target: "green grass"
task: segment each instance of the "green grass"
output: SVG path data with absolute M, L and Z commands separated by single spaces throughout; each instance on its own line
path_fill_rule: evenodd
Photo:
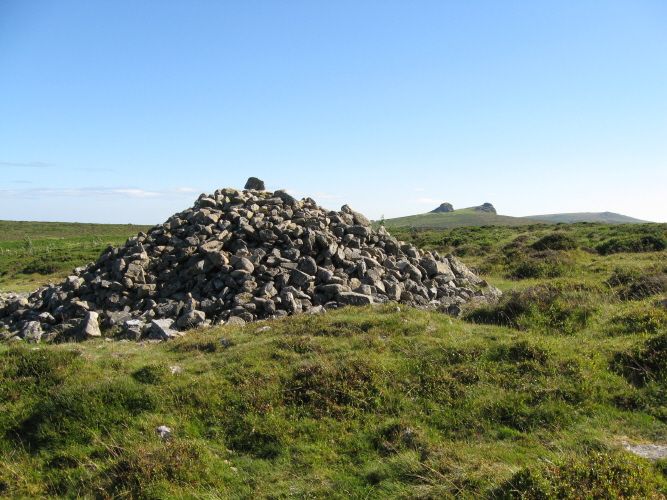
M 540 224 L 520 227 L 476 227 L 439 231 L 396 231 L 400 238 L 442 253 L 453 252 L 506 294 L 498 304 L 466 309 L 460 319 L 390 304 L 374 308 L 346 309 L 317 316 L 297 316 L 278 321 L 194 331 L 179 340 L 163 344 L 104 341 L 54 345 L 0 344 L 0 497 L 125 499 L 178 498 L 225 499 L 337 498 L 378 499 L 466 499 L 665 498 L 667 461 L 652 463 L 624 452 L 621 442 L 667 444 L 667 310 L 655 304 L 667 294 L 667 252 L 642 245 L 617 245 L 617 252 L 598 251 L 613 241 L 664 237 L 667 225 Z M 172 436 L 163 440 L 155 430 L 160 424 L 172 428 Z
M 28 291 L 33 290 L 43 283 L 56 282 L 67 276 L 73 268 L 97 259 L 103 250 L 110 245 L 119 246 L 129 237 L 134 236 L 141 231 L 147 231 L 151 226 L 103 224 L 58 223 L 13 221 L 0 221 L 0 291 Z
M 557 336 L 470 323 L 434 313 L 409 309 L 397 312 L 389 305 L 373 309 L 348 309 L 321 316 L 291 318 L 271 323 L 193 332 L 178 342 L 140 347 L 136 343 L 92 342 L 39 347 L 5 346 L 0 349 L 0 454 L 0 492 L 10 498 L 365 498 L 502 498 L 500 491 L 522 469 L 543 475 L 541 465 L 576 459 L 584 463 L 592 450 L 613 464 L 627 460 L 619 448 L 620 439 L 651 442 L 667 433 L 662 377 L 640 387 L 613 364 L 620 354 L 645 349 L 646 341 L 636 334 L 600 337 L 591 331 L 572 336 Z M 647 460 L 631 460 L 637 474 L 656 476 L 649 493 L 663 491 L 662 475 Z M 161 424 L 173 429 L 172 437 L 163 441 L 155 430 Z

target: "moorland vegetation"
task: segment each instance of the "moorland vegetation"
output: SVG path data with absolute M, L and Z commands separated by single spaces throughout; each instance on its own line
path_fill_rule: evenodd
M 506 292 L 499 303 L 466 309 L 460 318 L 395 305 L 343 309 L 316 316 L 294 316 L 276 321 L 196 330 L 181 339 L 164 343 L 115 341 L 112 329 L 99 341 L 45 345 L 3 342 L 0 350 L 0 498 L 239 498 L 473 499 L 664 498 L 667 491 L 667 460 L 648 461 L 625 450 L 635 444 L 667 445 L 667 308 L 661 303 L 667 296 L 667 224 L 613 225 L 580 223 L 576 224 L 464 227 L 447 231 L 391 229 L 393 236 L 426 249 L 453 253 L 488 282 Z M 13 242 L 0 242 L 3 289 L 63 278 L 70 269 L 29 269 L 8 262 L 30 262 L 40 239 L 31 237 L 32 249 L 20 234 Z M 56 252 L 37 253 L 48 265 Z M 76 266 L 93 259 L 81 254 Z

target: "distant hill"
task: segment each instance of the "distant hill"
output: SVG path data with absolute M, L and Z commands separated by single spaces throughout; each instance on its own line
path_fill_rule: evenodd
M 581 213 L 565 213 L 557 214 L 535 215 L 527 216 L 526 219 L 535 219 L 557 223 L 561 222 L 565 223 L 586 222 L 597 222 L 614 224 L 623 223 L 647 223 L 652 221 L 646 221 L 615 213 L 609 212 L 591 213 L 593 212 L 583 212 Z
M 465 226 L 482 226 L 486 225 L 509 226 L 520 226 L 533 223 L 538 224 L 542 224 L 549 223 L 549 221 L 526 218 L 527 217 L 515 217 L 499 215 L 490 211 L 480 211 L 480 207 L 471 207 L 448 212 L 428 213 L 384 220 L 384 224 L 388 228 L 410 227 L 421 228 L 450 229 Z M 494 209 L 491 205 L 490 209 Z

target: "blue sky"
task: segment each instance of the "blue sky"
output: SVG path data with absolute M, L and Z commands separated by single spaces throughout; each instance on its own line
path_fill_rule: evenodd
M 264 179 L 268 189 L 288 189 L 299 197 L 310 196 L 326 208 L 339 209 L 345 202 L 373 219 L 423 213 L 446 201 L 458 209 L 491 201 L 503 215 L 610 211 L 654 221 L 667 221 L 667 3 L 663 0 L 577 0 L 301 1 L 1 0 L 0 5 L 0 219 L 154 224 L 191 205 L 199 194 L 225 187 L 242 188 L 250 175 Z

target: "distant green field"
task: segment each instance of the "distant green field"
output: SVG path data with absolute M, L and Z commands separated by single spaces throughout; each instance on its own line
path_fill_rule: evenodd
M 549 214 L 528 216 L 532 218 L 556 223 L 561 222 L 569 223 L 584 222 L 597 222 L 613 224 L 626 223 L 636 224 L 643 223 L 650 223 L 650 221 L 642 220 L 620 214 L 609 212 L 592 213 L 590 212 L 582 212 L 580 213 L 571 213 Z
M 123 235 L 135 235 L 140 231 L 147 231 L 153 226 L 126 224 L 105 224 L 50 222 L 16 221 L 0 221 L 0 242 L 21 241 L 27 236 L 32 240 L 39 240 L 104 236 L 116 238 Z
M 548 224 L 549 222 L 542 220 L 524 218 L 499 215 L 483 212 L 478 212 L 472 209 L 460 209 L 453 212 L 443 213 L 429 213 L 383 220 L 386 228 L 421 228 L 452 229 L 457 227 L 470 226 L 521 226 L 534 223 L 541 224 Z
M 73 268 L 95 260 L 108 245 L 118 246 L 124 243 L 129 237 L 150 229 L 151 226 L 124 224 L 98 224 L 14 221 L 0 221 L 0 291 L 28 291 L 50 281 L 57 281 L 67 276 Z

